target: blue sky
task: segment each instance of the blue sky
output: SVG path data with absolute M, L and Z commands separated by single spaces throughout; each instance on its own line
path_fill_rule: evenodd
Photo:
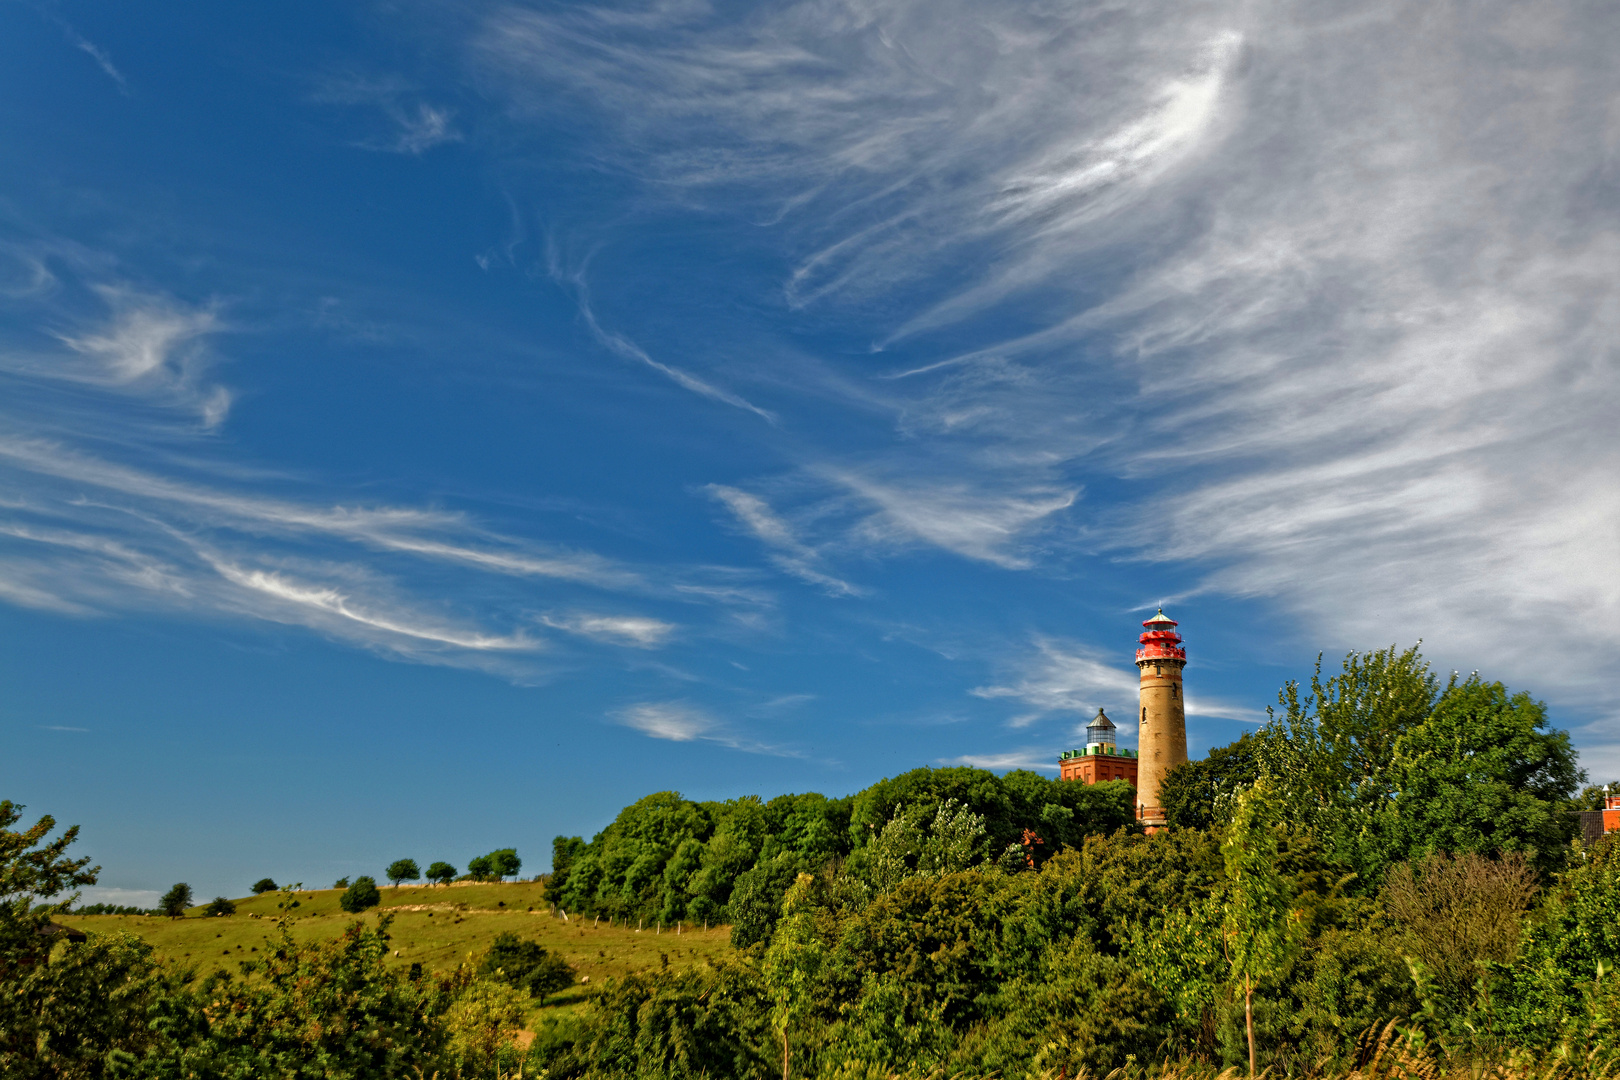
M 1131 714 L 1136 625 L 1162 601 L 1188 636 L 1189 741 L 1196 751 L 1234 739 L 1316 655 L 1418 640 L 1439 668 L 1477 669 L 1546 700 L 1598 780 L 1620 775 L 1620 488 L 1616 488 L 1620 234 L 1615 11 L 1571 4 L 1433 5 L 792 3 L 118 5 L 0 3 L 0 785 L 0 794 L 84 827 L 83 849 L 106 867 L 94 898 L 144 899 L 176 880 L 235 896 L 260 875 L 319 884 L 405 856 L 453 861 L 510 844 L 542 870 L 553 834 L 594 833 L 626 802 L 663 788 L 706 799 L 813 789 L 839 795 L 916 765 L 1054 766 L 1096 707 Z

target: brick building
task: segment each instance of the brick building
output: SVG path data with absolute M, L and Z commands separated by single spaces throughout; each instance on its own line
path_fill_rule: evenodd
M 1110 780 L 1123 779 L 1136 786 L 1138 765 L 1135 753 L 1129 750 L 1120 751 L 1116 745 L 1116 726 L 1100 708 L 1097 715 L 1087 726 L 1087 742 L 1085 748 L 1064 752 L 1060 757 L 1060 779 L 1091 784 Z

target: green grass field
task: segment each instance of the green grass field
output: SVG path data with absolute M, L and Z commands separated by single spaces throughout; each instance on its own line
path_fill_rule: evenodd
M 582 979 L 574 987 L 548 1000 L 546 1012 L 568 1008 L 585 1000 L 605 978 L 648 968 L 684 966 L 730 953 L 729 927 L 702 929 L 646 926 L 643 930 L 576 917 L 568 920 L 552 915 L 538 882 L 453 885 L 446 887 L 381 887 L 382 905 L 358 916 L 374 926 L 380 913 L 392 914 L 393 964 L 421 963 L 426 970 L 449 969 L 482 953 L 499 933 L 509 931 L 562 954 Z M 273 893 L 238 901 L 235 916 L 206 918 L 198 906 L 181 919 L 147 916 L 64 916 L 57 921 L 82 930 L 102 932 L 128 930 L 150 942 L 161 957 L 196 969 L 200 975 L 221 967 L 234 971 L 240 962 L 255 957 L 277 934 L 275 924 L 283 894 Z M 300 940 L 331 939 L 358 917 L 342 912 L 338 902 L 342 890 L 328 889 L 297 892 L 293 936 Z

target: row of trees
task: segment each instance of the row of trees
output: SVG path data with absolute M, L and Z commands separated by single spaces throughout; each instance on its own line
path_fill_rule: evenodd
M 445 885 L 458 879 L 477 881 L 501 881 L 508 877 L 516 878 L 520 872 L 522 863 L 514 847 L 497 850 L 469 860 L 466 874 L 462 876 L 454 865 L 443 861 L 434 861 L 423 871 L 415 859 L 407 858 L 396 860 L 385 869 L 384 876 L 397 888 L 402 882 L 426 879 L 430 884 Z M 281 887 L 269 876 L 256 881 L 250 891 L 255 895 L 276 891 Z M 351 887 L 350 879 L 344 876 L 335 883 L 334 888 L 347 889 Z

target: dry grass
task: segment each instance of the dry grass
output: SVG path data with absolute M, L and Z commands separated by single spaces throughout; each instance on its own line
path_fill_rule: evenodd
M 667 929 L 614 926 L 588 919 L 555 917 L 543 902 L 539 883 L 487 883 L 462 887 L 382 888 L 383 904 L 359 917 L 373 926 L 382 912 L 394 915 L 390 933 L 396 951 L 389 963 L 405 966 L 420 962 L 425 970 L 448 970 L 486 949 L 498 933 L 509 931 L 563 954 L 583 980 L 548 1001 L 548 1011 L 582 1002 L 608 977 L 661 966 L 682 967 L 730 953 L 729 927 Z M 199 907 L 180 920 L 148 916 L 63 916 L 58 922 L 91 932 L 129 930 L 151 943 L 160 957 L 195 968 L 200 975 L 221 968 L 234 971 L 242 961 L 255 957 L 276 935 L 278 893 L 238 901 L 236 916 L 204 917 Z M 298 892 L 291 933 L 300 941 L 331 940 L 358 917 L 342 912 L 337 902 L 341 890 L 309 890 Z

